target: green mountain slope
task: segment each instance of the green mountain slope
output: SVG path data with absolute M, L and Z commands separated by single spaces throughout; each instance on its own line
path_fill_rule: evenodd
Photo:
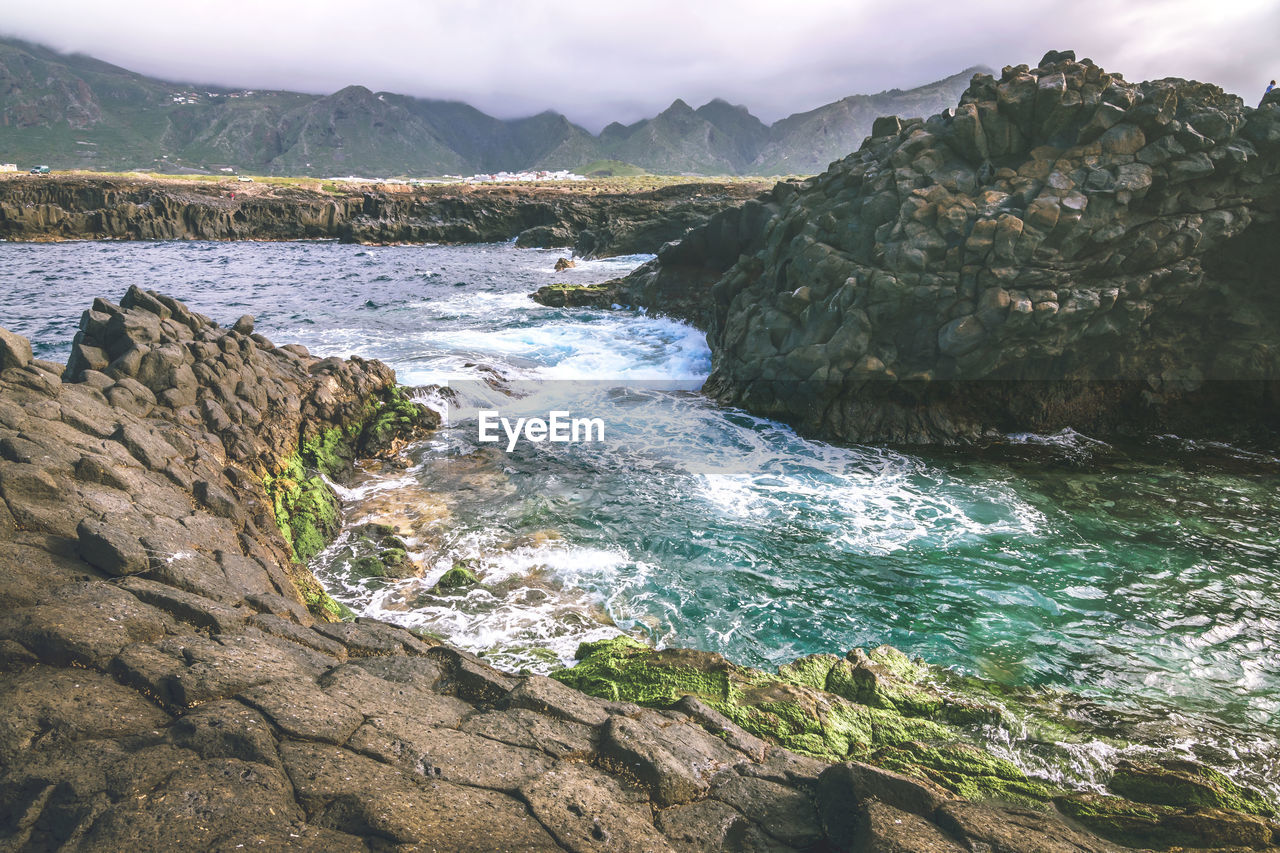
M 928 117 L 956 105 L 974 73 L 989 73 L 989 68 L 971 67 L 959 73 L 927 85 L 908 90 L 895 89 L 872 95 L 854 95 L 807 112 L 795 114 L 774 124 L 771 129 L 771 137 L 745 171 L 756 174 L 815 174 L 826 170 L 830 163 L 856 150 L 870 133 L 872 123 L 879 116 Z
M 421 176 L 543 169 L 571 169 L 593 161 L 616 160 L 659 174 L 809 174 L 857 148 L 876 117 L 887 114 L 928 115 L 955 104 L 976 68 L 916 89 L 853 96 L 767 126 L 743 107 L 717 99 L 695 109 L 680 99 L 656 116 L 627 126 L 614 123 L 595 136 L 554 111 L 514 120 L 500 120 L 462 102 L 424 99 L 352 86 L 324 96 L 278 91 L 247 91 L 160 81 L 81 55 L 64 55 L 23 41 L 0 39 L 0 159 L 28 167 L 46 163 L 58 169 L 190 171 L 293 175 Z

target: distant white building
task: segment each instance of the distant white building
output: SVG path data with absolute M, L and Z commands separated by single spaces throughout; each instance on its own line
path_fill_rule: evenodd
M 4 163 L 0 165 L 0 172 L 17 172 L 18 168 L 16 164 L 12 163 Z
M 585 177 L 566 170 L 552 171 L 540 170 L 536 171 L 524 171 L 513 173 L 504 171 L 493 174 L 477 174 L 465 179 L 467 183 L 516 182 L 563 181 L 584 181 Z

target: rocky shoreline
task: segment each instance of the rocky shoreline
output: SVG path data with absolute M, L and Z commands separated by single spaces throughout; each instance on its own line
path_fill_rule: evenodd
M 0 330 L 0 580 L 0 703 L 0 850 L 31 850 L 681 850 L 1105 851 L 1122 844 L 1268 850 L 1280 841 L 1269 803 L 1220 774 L 1190 762 L 1130 763 L 1112 774 L 1112 796 L 1055 788 L 962 740 L 963 725 L 990 723 L 1012 707 L 978 691 L 935 685 L 941 674 L 890 649 L 806 658 L 772 675 L 735 666 L 719 656 L 684 650 L 653 651 L 623 638 L 583 647 L 580 664 L 551 678 L 499 672 L 475 656 L 400 627 L 343 614 L 300 562 L 333 537 L 341 511 L 329 484 L 362 456 L 390 456 L 437 421 L 396 387 L 393 372 L 376 361 L 312 357 L 303 347 L 272 345 L 246 316 L 227 329 L 160 294 L 132 288 L 118 305 L 99 299 L 86 311 L 67 366 L 34 360 L 27 340 Z
M 610 183 L 581 182 L 570 185 L 438 185 L 434 186 L 329 184 L 313 180 L 314 189 L 289 184 L 241 183 L 231 179 L 216 182 L 82 175 L 54 176 L 17 175 L 0 178 L 0 239 L 23 241 L 86 239 L 159 240 L 296 240 L 329 239 L 362 243 L 476 243 L 515 240 L 523 247 L 551 248 L 570 247 L 583 258 L 654 252 L 720 211 L 757 195 L 768 184 L 706 181 L 670 184 L 638 192 Z
M 1280 310 L 1273 281 L 1280 221 L 1280 95 L 1272 92 L 1256 110 L 1214 86 L 1176 79 L 1132 83 L 1068 52 L 1049 52 L 1036 67 L 1009 66 L 997 77 L 977 74 L 956 108 L 925 120 L 884 117 L 861 148 L 821 175 L 717 215 L 631 275 L 594 294 L 543 293 L 553 303 L 639 306 L 689 320 L 707 331 L 714 358 L 706 393 L 818 436 L 852 442 L 965 445 L 1015 432 L 1050 433 L 1068 427 L 1099 436 L 1163 433 L 1275 444 L 1280 414 Z

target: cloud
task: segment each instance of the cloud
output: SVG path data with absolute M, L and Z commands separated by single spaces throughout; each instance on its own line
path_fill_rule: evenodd
M 1273 0 L 1240 0 L 1209 5 L 1199 0 L 1138 0 L 1121 5 L 1099 0 L 911 4 L 808 0 L 785 7 L 771 0 L 659 0 L 628 4 L 595 0 L 386 0 L 372 7 L 321 0 L 307 2 L 122 0 L 111 4 L 80 0 L 21 1 L 8 9 L 0 29 L 63 50 L 79 51 L 149 75 L 190 82 L 328 93 L 352 83 L 419 96 L 463 100 L 503 118 L 555 109 L 595 131 L 613 119 L 627 122 L 656 113 L 679 96 L 695 106 L 717 96 L 746 105 L 767 122 L 849 95 L 924 84 L 973 65 L 1034 64 L 1047 49 L 1072 49 L 1131 80 L 1180 75 L 1217 83 L 1254 103 L 1277 70 L 1272 58 L 1280 12 Z

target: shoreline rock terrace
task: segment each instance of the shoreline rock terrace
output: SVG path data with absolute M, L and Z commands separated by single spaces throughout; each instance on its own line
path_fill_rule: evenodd
M 588 181 L 569 186 L 479 186 L 448 184 L 433 186 L 330 184 L 315 180 L 276 184 L 251 184 L 84 174 L 0 178 L 0 238 L 17 241 L 100 240 L 300 240 L 331 239 L 364 244 L 517 242 L 523 248 L 572 248 L 580 258 L 652 253 L 722 210 L 750 198 L 768 186 L 764 182 L 693 180 L 634 190 L 627 184 Z
M 375 361 L 314 357 L 299 346 L 274 346 L 244 317 L 225 329 L 161 294 L 134 288 L 117 305 L 100 299 L 85 313 L 67 366 L 33 359 L 29 341 L 0 330 L 0 650 L 0 848 L 8 850 L 573 850 L 692 850 L 1110 851 L 1116 841 L 1259 849 L 1275 847 L 1280 829 L 1259 797 L 1198 765 L 1129 765 L 1111 783 L 1126 798 L 1054 791 L 972 747 L 944 748 L 946 715 L 987 712 L 945 702 L 919 683 L 922 667 L 891 650 L 805 659 L 772 677 L 697 652 L 647 649 L 623 638 L 583 649 L 581 665 L 555 679 L 499 672 L 475 656 L 397 626 L 340 613 L 299 560 L 331 538 L 340 513 L 324 476 L 340 477 L 356 456 L 392 455 L 437 422 L 396 387 L 392 370 Z M 897 760 L 878 767 L 851 759 L 856 731 L 893 747 Z M 834 760 L 830 763 L 767 742 L 752 730 Z M 956 795 L 989 796 L 999 784 L 1005 801 L 976 802 Z M 616 694 L 596 699 L 561 682 Z M 816 709 L 841 710 L 839 728 Z

